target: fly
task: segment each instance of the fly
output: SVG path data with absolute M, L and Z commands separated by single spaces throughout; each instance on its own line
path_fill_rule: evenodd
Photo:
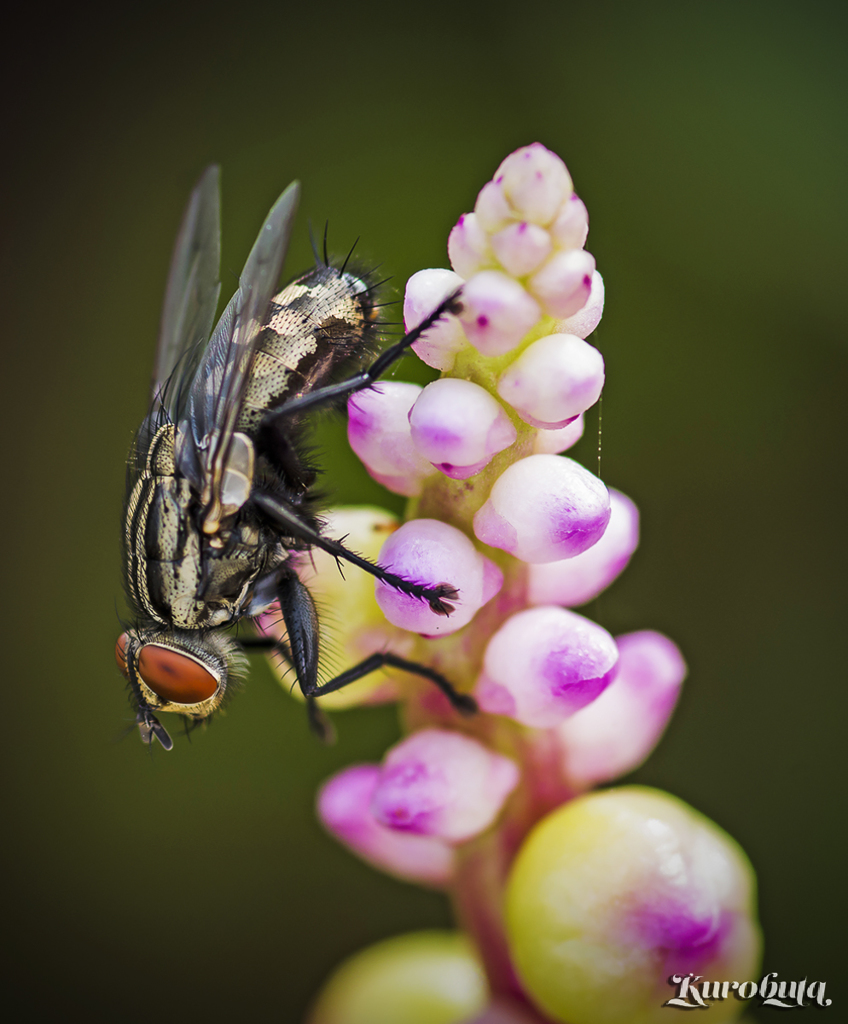
M 245 673 L 245 646 L 275 649 L 292 665 L 315 729 L 327 731 L 315 699 L 388 664 L 429 678 L 463 714 L 475 711 L 474 701 L 429 667 L 386 653 L 376 653 L 323 685 L 318 685 L 319 631 L 314 601 L 292 566 L 292 554 L 317 547 L 357 566 L 404 593 L 426 600 L 437 614 L 449 615 L 458 593 L 449 583 L 416 584 L 368 561 L 322 533 L 314 489 L 316 471 L 304 458 L 302 436 L 309 412 L 333 404 L 374 383 L 441 315 L 460 310 L 458 293 L 443 301 L 422 324 L 373 359 L 370 352 L 378 326 L 372 287 L 365 278 L 324 261 L 276 293 L 301 191 L 296 181 L 282 193 L 263 224 L 240 277 L 238 289 L 212 330 L 219 295 L 220 215 L 218 167 L 207 169 L 190 198 L 172 257 L 153 376 L 151 407 L 135 438 L 129 460 L 123 533 L 125 586 L 135 620 L 116 642 L 116 659 L 128 683 L 142 740 L 171 749 L 173 743 L 155 712 L 176 712 L 195 722 L 206 718 L 222 705 L 231 682 Z M 278 600 L 287 632 L 287 642 L 260 637 L 237 640 L 224 630 L 263 612 Z

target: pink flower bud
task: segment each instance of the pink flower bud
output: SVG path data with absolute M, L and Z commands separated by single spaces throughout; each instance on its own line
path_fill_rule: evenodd
M 495 258 L 491 247 L 488 233 L 481 224 L 476 213 L 468 213 L 460 216 L 448 238 L 448 255 L 452 266 L 459 276 L 467 280 L 482 269 L 495 267 Z
M 466 841 L 491 825 L 518 781 L 520 772 L 512 760 L 490 750 L 478 741 L 463 734 L 439 729 L 426 729 L 415 733 L 400 742 L 387 753 L 371 804 L 374 814 L 378 821 L 393 829 L 454 843 Z
M 424 478 L 432 474 L 432 466 L 419 454 L 413 443 L 408 420 L 409 412 L 422 389 L 416 384 L 386 381 L 352 395 L 348 402 L 348 439 L 351 447 L 361 460 L 372 477 L 393 492 L 409 496 L 420 495 Z
M 482 230 L 490 234 L 500 230 L 516 219 L 513 211 L 500 183 L 491 180 L 481 190 L 476 201 L 474 210 L 477 223 Z
M 498 394 L 516 410 L 524 421 L 543 429 L 557 429 L 566 425 L 598 400 L 604 384 L 604 361 L 599 351 L 575 335 L 553 334 L 534 341 L 506 370 L 498 382 Z
M 520 219 L 526 219 L 542 225 L 549 224 L 572 192 L 572 182 L 564 163 L 557 155 L 537 142 L 512 153 L 502 162 L 494 176 L 494 182 L 500 185 L 506 198 Z
M 578 312 L 556 324 L 556 329 L 558 333 L 572 334 L 584 339 L 588 337 L 597 327 L 602 317 L 604 305 L 604 282 L 599 272 L 596 269 L 593 273 L 590 294 L 586 303 Z
M 549 315 L 559 318 L 570 317 L 584 307 L 590 296 L 595 261 L 592 255 L 579 248 L 555 253 L 529 280 L 528 289 Z
M 358 765 L 346 769 L 329 779 L 320 789 L 317 802 L 318 816 L 327 829 L 362 858 L 376 867 L 407 880 L 440 887 L 448 884 L 452 875 L 454 854 L 450 846 L 436 838 L 388 828 L 375 818 L 371 810 L 371 802 L 381 775 L 379 765 Z
M 575 557 L 531 566 L 528 572 L 528 604 L 556 604 L 570 607 L 582 605 L 592 600 L 614 581 L 627 565 L 639 542 L 639 515 L 637 507 L 628 497 L 610 488 L 610 519 L 605 532 L 595 545 Z
M 563 750 L 565 776 L 577 787 L 584 788 L 608 781 L 634 769 L 645 760 L 658 741 L 671 715 L 687 670 L 679 650 L 671 640 L 656 632 L 643 631 L 616 637 L 620 660 L 614 680 L 597 700 L 558 728 Z
M 522 277 L 535 271 L 551 253 L 553 247 L 550 236 L 545 229 L 526 221 L 511 224 L 492 236 L 491 245 L 498 260 L 507 272 L 514 277 Z
M 556 455 L 534 454 L 509 466 L 495 483 L 487 500 L 474 516 L 474 533 L 484 543 L 507 551 L 523 561 L 532 563 L 547 562 L 575 556 L 588 549 L 599 540 L 607 526 L 610 514 L 609 493 L 600 480 L 573 460 Z
M 499 591 L 503 583 L 503 574 L 493 562 L 481 554 L 465 534 L 448 524 L 433 519 L 417 519 L 405 523 L 387 539 L 380 554 L 379 564 L 410 580 L 436 585 L 448 582 L 460 592 L 450 616 L 436 615 L 426 602 L 403 594 L 379 580 L 376 585 L 376 599 L 386 618 L 399 627 L 428 636 L 445 635 L 455 632 L 470 621 L 479 609 Z
M 585 245 L 589 227 L 588 214 L 585 205 L 576 194 L 572 194 L 568 200 L 562 204 L 550 229 L 551 234 L 557 247 L 563 250 L 581 248 Z
M 575 613 L 556 607 L 539 607 L 518 612 L 506 621 L 490 640 L 485 651 L 483 670 L 475 691 L 480 707 L 487 712 L 508 716 L 526 725 L 541 728 L 554 727 L 596 699 L 612 680 L 618 656 L 615 642 L 605 629 Z
M 406 330 L 410 331 L 419 325 L 439 304 L 464 283 L 459 275 L 450 270 L 435 268 L 416 272 L 407 282 L 404 301 L 404 318 Z M 456 316 L 446 313 L 420 338 L 411 346 L 417 355 L 427 364 L 441 370 L 450 370 L 453 366 L 457 352 L 467 345 L 465 334 Z
M 572 447 L 584 434 L 584 419 L 581 415 L 564 427 L 553 430 L 538 430 L 534 439 L 533 452 L 537 454 L 557 454 L 565 451 Z
M 463 308 L 460 319 L 470 342 L 483 354 L 489 356 L 502 355 L 516 347 L 541 317 L 541 310 L 537 302 L 512 278 L 497 271 L 482 271 L 469 280 L 463 292 Z
M 494 455 L 511 445 L 516 440 L 516 430 L 501 406 L 485 389 L 472 382 L 454 378 L 443 378 L 426 386 L 411 409 L 409 419 L 412 440 L 418 453 L 446 475 L 455 479 L 465 479 L 476 474 L 488 464 Z

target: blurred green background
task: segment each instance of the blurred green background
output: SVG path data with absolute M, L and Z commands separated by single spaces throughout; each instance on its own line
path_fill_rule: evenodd
M 21 1000 L 20 1017 L 103 1020 L 297 1019 L 332 964 L 381 936 L 450 920 L 444 899 L 371 872 L 321 833 L 311 810 L 316 784 L 344 764 L 379 757 L 398 729 L 391 709 L 338 714 L 339 744 L 327 750 L 309 737 L 301 707 L 285 697 L 260 659 L 244 692 L 211 728 L 150 757 L 134 735 L 116 742 L 130 715 L 112 655 L 121 610 L 119 524 L 127 446 L 142 415 L 171 246 L 189 189 L 208 162 L 222 164 L 225 290 L 232 288 L 258 226 L 278 192 L 297 175 L 305 190 L 289 273 L 311 264 L 306 221 L 330 224 L 331 245 L 382 262 L 398 295 L 416 268 L 446 265 L 445 236 L 506 153 L 538 139 L 564 157 L 593 218 L 588 245 L 607 281 L 607 311 L 596 339 L 609 367 L 603 406 L 603 477 L 641 505 L 644 541 L 628 572 L 591 611 L 613 631 L 658 627 L 682 646 L 692 671 L 668 737 L 636 779 L 671 790 L 714 818 L 742 843 L 759 871 L 766 970 L 838 984 L 845 922 L 845 459 L 846 7 L 815 2 L 423 4 L 236 4 L 115 6 L 23 15 L 7 38 L 4 255 L 6 392 L 4 741 L 7 1001 Z M 326 429 L 328 480 L 341 502 L 377 501 L 398 508 L 336 444 L 341 425 Z M 594 468 L 598 433 L 593 420 L 577 456 Z

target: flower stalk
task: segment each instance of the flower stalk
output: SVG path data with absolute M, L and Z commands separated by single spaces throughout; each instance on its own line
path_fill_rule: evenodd
M 349 665 L 380 649 L 427 666 L 475 697 L 481 712 L 464 718 L 432 684 L 391 668 L 326 699 L 325 707 L 398 699 L 405 736 L 379 764 L 350 767 L 327 782 L 319 795 L 318 812 L 328 830 L 376 866 L 407 880 L 446 889 L 487 979 L 487 997 L 474 1011 L 482 1021 L 648 1022 L 659 1019 L 668 969 L 750 973 L 758 963 L 759 935 L 754 917 L 752 870 L 738 847 L 716 827 L 670 796 L 632 787 L 592 794 L 591 787 L 623 775 L 643 762 L 664 731 L 686 673 L 685 663 L 673 642 L 650 629 L 616 638 L 574 608 L 592 600 L 624 570 L 639 541 L 636 505 L 563 453 L 581 437 L 583 413 L 597 401 L 604 383 L 603 355 L 587 340 L 602 316 L 605 288 L 586 245 L 589 216 L 560 158 L 537 143 L 510 154 L 479 194 L 474 211 L 460 217 L 447 242 L 452 269 L 421 270 L 408 282 L 403 311 L 408 331 L 460 286 L 462 312 L 441 318 L 412 348 L 443 376 L 424 388 L 389 380 L 349 399 L 349 443 L 375 479 L 409 499 L 403 524 L 376 510 L 337 510 L 330 525 L 354 546 L 405 578 L 452 583 L 460 595 L 449 618 L 379 582 L 374 593 L 340 589 L 333 561 L 319 552 L 299 570 L 314 593 L 339 609 L 336 642 Z M 351 1024 L 340 1001 L 331 1015 L 316 1009 L 313 1024 Z M 612 1011 L 602 1002 L 612 977 L 623 995 Z M 371 1024 L 384 1019 L 371 1007 Z

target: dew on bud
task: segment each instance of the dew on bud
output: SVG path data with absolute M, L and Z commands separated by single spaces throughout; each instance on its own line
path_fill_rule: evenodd
M 592 547 L 575 557 L 531 566 L 528 572 L 528 602 L 533 605 L 552 604 L 574 607 L 591 601 L 614 581 L 626 567 L 639 542 L 639 513 L 634 503 L 620 492 L 610 488 L 610 518 L 604 534 Z
M 526 725 L 541 728 L 552 728 L 592 702 L 607 688 L 613 678 L 618 656 L 616 645 L 609 633 L 601 627 L 577 614 L 557 607 L 539 607 L 518 612 L 509 618 L 488 642 L 484 656 L 483 671 L 474 692 L 483 711 L 510 717 Z
M 496 565 L 480 553 L 466 535 L 448 524 L 432 519 L 417 519 L 405 523 L 387 539 L 379 556 L 379 563 L 407 580 L 428 582 L 431 586 L 443 582 L 450 583 L 460 593 L 450 616 L 438 615 L 422 600 L 401 593 L 382 581 L 376 583 L 376 599 L 386 618 L 396 626 L 428 636 L 445 635 L 455 632 L 470 621 L 479 609 L 499 591 L 503 582 L 503 575 Z
M 417 452 L 447 476 L 456 479 L 465 479 L 476 474 L 488 464 L 494 455 L 511 445 L 516 440 L 516 430 L 499 403 L 484 389 L 473 382 L 452 378 L 444 378 L 428 385 L 418 397 L 409 414 L 411 436 Z
M 525 562 L 538 563 L 573 557 L 588 549 L 599 540 L 607 526 L 610 514 L 609 493 L 600 480 L 573 460 L 555 455 L 535 454 L 510 465 L 496 481 L 487 500 L 476 513 L 473 520 L 475 535 L 486 544 L 505 550 Z

